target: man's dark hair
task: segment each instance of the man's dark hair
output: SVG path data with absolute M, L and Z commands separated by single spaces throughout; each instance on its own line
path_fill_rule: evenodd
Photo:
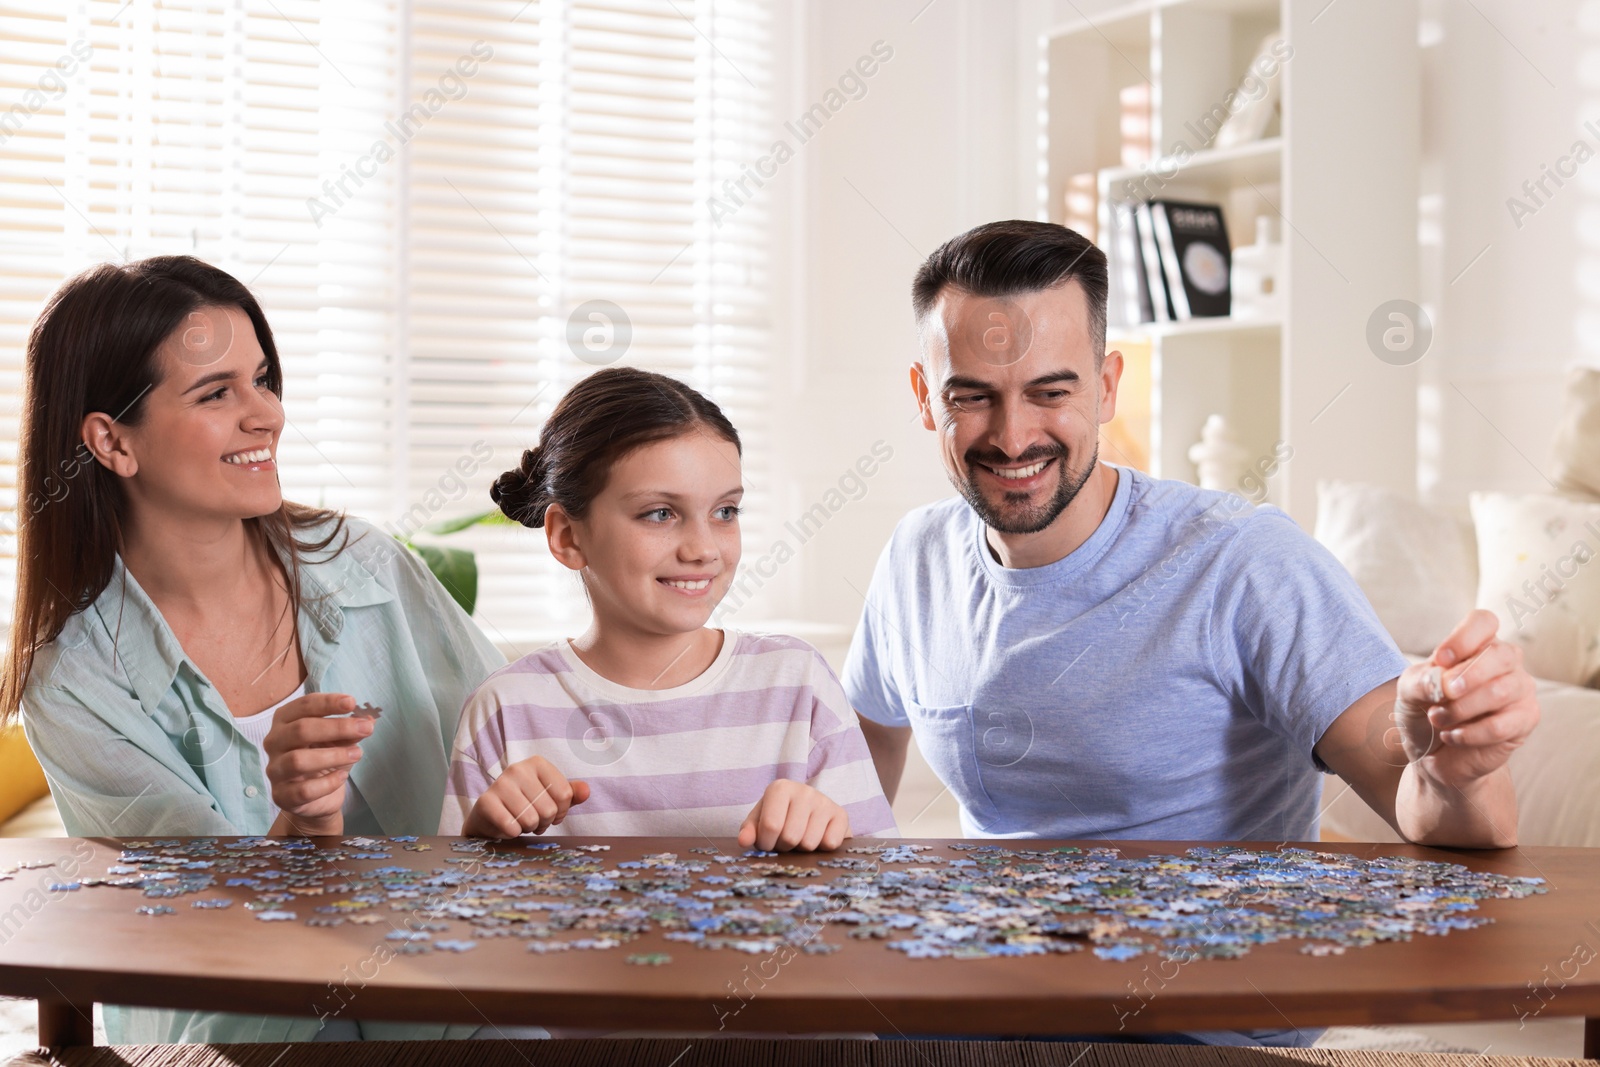
M 1090 334 L 1097 365 L 1104 356 L 1108 291 L 1107 261 L 1104 253 L 1080 233 L 1057 224 L 1022 220 L 1007 220 L 981 225 L 945 242 L 922 263 L 912 283 L 913 311 L 920 326 L 947 285 L 979 297 L 1002 297 L 1051 289 L 1075 279 L 1083 288 L 1088 309 Z

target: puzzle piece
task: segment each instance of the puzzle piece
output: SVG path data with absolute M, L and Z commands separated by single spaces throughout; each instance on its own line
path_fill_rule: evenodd
M 1475 913 L 1479 902 L 1546 892 L 1543 880 L 1474 872 L 1462 865 L 1395 857 L 1371 858 L 1290 848 L 1265 851 L 1226 846 L 1192 848 L 1180 856 L 1125 857 L 1115 848 L 1032 849 L 963 842 L 944 849 L 902 842 L 858 846 L 808 865 L 787 861 L 760 849 L 734 857 L 714 848 L 691 848 L 686 859 L 666 851 L 607 864 L 608 845 L 562 845 L 559 841 L 454 841 L 442 865 L 424 868 L 392 863 L 389 848 L 419 846 L 415 837 L 354 837 L 324 850 L 303 839 L 170 839 L 129 844 L 104 876 L 55 885 L 132 889 L 156 899 L 203 894 L 221 885 L 249 892 L 242 906 L 260 921 L 293 921 L 297 913 L 284 905 L 308 896 L 321 900 L 306 924 L 317 927 L 406 923 L 386 938 L 399 953 L 466 952 L 485 939 L 516 937 L 534 954 L 609 950 L 651 933 L 704 950 L 770 956 L 788 947 L 813 956 L 838 952 L 841 940 L 880 944 L 914 959 L 994 959 L 1084 951 L 1114 963 L 1155 952 L 1174 960 L 1239 958 L 1259 945 L 1292 938 L 1308 956 L 1339 955 L 1365 945 L 1468 931 L 1491 920 Z M 627 962 L 655 966 L 670 961 L 666 953 L 633 953 Z M 199 897 L 193 909 L 226 909 L 236 897 Z M 137 909 L 144 916 L 174 915 L 170 905 L 151 903 Z M 352 861 L 390 861 L 357 869 Z

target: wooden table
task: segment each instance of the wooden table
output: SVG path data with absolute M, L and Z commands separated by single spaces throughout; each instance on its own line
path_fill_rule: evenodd
M 1308 957 L 1294 940 L 1254 947 L 1244 958 L 1161 964 L 1159 955 L 1115 963 L 1084 953 L 1021 958 L 913 960 L 877 941 L 853 941 L 831 926 L 822 937 L 844 947 L 833 955 L 797 955 L 781 963 L 730 951 L 705 951 L 649 933 L 619 950 L 534 955 L 516 938 L 490 939 L 464 954 L 391 955 L 380 967 L 371 964 L 390 924 L 310 928 L 303 922 L 259 922 L 241 907 L 199 912 L 177 897 L 178 915 L 154 918 L 133 913 L 146 899 L 133 890 L 102 888 L 42 896 L 49 881 L 104 873 L 123 846 L 118 839 L 0 840 L 0 869 L 28 860 L 78 860 L 72 869 L 22 871 L 0 885 L 0 993 L 39 999 L 41 1045 L 90 1044 L 93 1002 L 311 1016 L 334 1009 L 331 989 L 356 990 L 346 1017 L 645 1030 L 821 1032 L 873 1031 L 889 1035 L 1034 1035 L 1512 1020 L 1528 1017 L 1586 1016 L 1585 1056 L 1600 1059 L 1600 854 L 1597 850 L 1533 847 L 1491 852 L 1433 849 L 1410 845 L 1291 843 L 1291 847 L 1364 856 L 1399 855 L 1459 863 L 1477 870 L 1546 878 L 1550 892 L 1518 900 L 1485 900 L 1480 913 L 1496 921 L 1478 929 L 1351 949 L 1344 956 Z M 1198 843 L 1274 849 L 1272 843 L 983 841 L 1014 848 L 1116 847 L 1129 856 L 1177 854 Z M 705 839 L 610 839 L 605 863 L 707 846 Z M 451 839 L 427 838 L 434 850 L 347 863 L 347 869 L 403 865 L 432 870 L 452 856 Z M 661 966 L 628 965 L 626 955 L 668 951 L 674 962 Z M 254 890 L 220 887 L 201 895 L 254 899 Z M 734 856 L 742 851 L 730 840 L 713 840 Z M 808 866 L 816 858 L 792 855 L 784 861 Z
M 263 1067 L 420 1067 L 608 1067 L 619 1064 L 671 1067 L 995 1067 L 1024 1064 L 1030 1067 L 1466 1067 L 1592 1067 L 1586 1060 L 1496 1055 L 1487 1063 L 1457 1054 L 1181 1045 L 998 1041 L 743 1040 L 705 1041 L 680 1036 L 671 1040 L 616 1040 L 383 1042 L 160 1046 L 65 1047 L 13 1061 L 11 1067 Z

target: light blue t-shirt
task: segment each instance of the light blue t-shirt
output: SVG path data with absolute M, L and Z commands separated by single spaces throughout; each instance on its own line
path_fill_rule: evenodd
M 1322 768 L 1312 749 L 1328 726 L 1361 696 L 1399 675 L 1407 664 L 1346 570 L 1281 510 L 1125 468 L 1119 474 L 1114 500 L 1096 532 L 1066 558 L 1039 568 L 1006 569 L 990 554 L 981 518 L 959 497 L 920 508 L 901 521 L 880 557 L 842 679 L 857 712 L 881 724 L 912 727 L 919 749 L 959 802 L 966 836 L 1127 839 L 1316 840 Z

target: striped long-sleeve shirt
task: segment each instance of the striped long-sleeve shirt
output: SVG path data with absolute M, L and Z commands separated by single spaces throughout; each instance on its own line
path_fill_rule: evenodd
M 726 631 L 720 652 L 708 670 L 687 684 L 664 690 L 637 690 L 609 681 L 583 663 L 566 640 L 535 652 L 494 673 L 468 699 L 462 711 L 449 770 L 440 834 L 459 834 L 476 799 L 512 764 L 541 755 L 570 779 L 587 780 L 592 795 L 547 833 L 584 836 L 733 836 L 770 783 L 782 779 L 806 783 L 844 807 L 854 836 L 898 834 L 856 716 L 834 674 L 814 647 L 792 637 Z

